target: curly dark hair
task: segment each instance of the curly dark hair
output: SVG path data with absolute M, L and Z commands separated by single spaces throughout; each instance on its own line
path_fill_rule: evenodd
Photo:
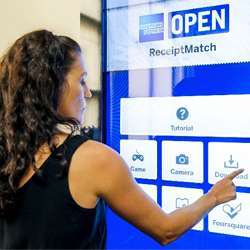
M 76 54 L 81 52 L 80 46 L 75 41 L 68 37 L 55 35 L 51 32 L 46 30 L 39 30 L 27 34 L 18 39 L 2 58 L 0 62 L 0 214 L 4 214 L 15 206 L 17 189 L 21 178 L 30 165 L 38 176 L 40 170 L 36 169 L 34 155 L 42 144 L 47 143 L 52 153 L 56 147 L 52 139 L 55 134 L 59 132 L 56 126 L 59 123 L 66 124 L 71 127 L 74 132 L 74 127 L 79 127 L 80 122 L 72 117 L 63 117 L 57 113 L 60 95 L 64 89 L 66 76 L 75 60 Z M 62 155 L 61 159 L 62 165 L 65 165 L 65 161 Z

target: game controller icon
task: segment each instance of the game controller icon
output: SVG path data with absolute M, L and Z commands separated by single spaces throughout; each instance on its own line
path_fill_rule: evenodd
M 132 156 L 132 160 L 135 161 L 137 160 L 144 161 L 144 156 L 141 154 L 136 150 L 136 154 L 133 154 Z

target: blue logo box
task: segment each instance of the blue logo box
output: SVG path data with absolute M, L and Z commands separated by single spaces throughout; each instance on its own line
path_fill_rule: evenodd
M 160 14 L 156 14 L 150 15 L 140 16 L 139 21 L 139 42 L 146 42 L 155 41 L 164 40 L 164 13 L 158 13 Z
M 229 4 L 225 4 L 223 5 L 212 6 L 193 9 L 171 12 L 168 15 L 168 26 L 169 30 L 168 35 L 169 38 L 175 38 L 195 36 L 206 35 L 212 34 L 229 32 Z

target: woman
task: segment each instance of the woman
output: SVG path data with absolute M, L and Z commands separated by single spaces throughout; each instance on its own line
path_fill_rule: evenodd
M 32 248 L 64 248 L 105 248 L 106 233 L 105 228 L 105 209 L 104 200 L 118 214 L 163 245 L 167 244 L 176 239 L 195 224 L 215 206 L 236 198 L 235 187 L 232 180 L 244 170 L 237 170 L 214 185 L 210 191 L 190 206 L 177 210 L 170 214 L 166 214 L 153 200 L 149 198 L 135 182 L 126 164 L 116 152 L 101 143 L 89 140 L 79 133 L 85 106 L 85 98 L 91 97 L 91 93 L 85 81 L 86 73 L 79 45 L 69 37 L 57 36 L 46 30 L 41 30 L 27 34 L 16 41 L 3 58 L 0 65 L 0 224 L 0 248 L 9 249 L 21 248 L 25 249 Z

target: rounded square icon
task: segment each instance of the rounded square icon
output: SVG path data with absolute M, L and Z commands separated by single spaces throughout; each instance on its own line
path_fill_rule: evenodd
M 154 140 L 121 140 L 120 143 L 120 153 L 128 165 L 132 173 L 135 178 L 154 179 L 158 178 L 157 177 L 157 142 Z
M 170 213 L 177 209 L 185 207 L 196 201 L 198 199 L 203 195 L 203 191 L 202 189 L 188 188 L 168 186 L 163 186 L 162 189 L 162 207 L 165 212 Z M 204 229 L 203 220 L 202 220 L 191 229 L 195 230 L 199 230 L 200 231 Z
M 250 193 L 241 193 L 237 192 L 237 199 L 215 207 L 209 214 L 208 217 L 208 226 L 209 232 L 212 232 L 222 234 L 232 235 L 244 237 L 250 237 L 250 218 L 249 214 L 250 208 Z
M 236 186 L 246 187 L 250 187 L 250 143 L 221 142 L 208 142 L 208 178 L 210 185 L 215 183 L 233 171 L 241 168 L 245 169 L 243 173 L 237 176 L 234 180 Z
M 178 181 L 183 182 L 187 182 L 202 183 L 204 178 L 203 175 L 204 171 L 203 166 L 203 143 L 195 141 L 162 141 L 162 178 L 165 180 Z

